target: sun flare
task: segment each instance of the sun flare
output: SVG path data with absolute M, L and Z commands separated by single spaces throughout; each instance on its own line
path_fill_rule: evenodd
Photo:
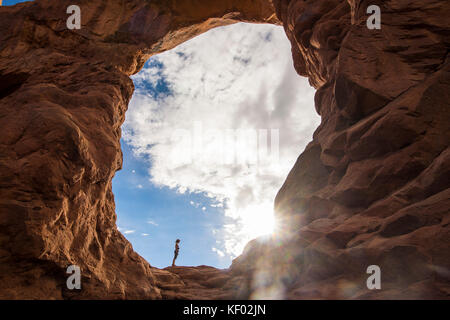
M 273 233 L 275 228 L 275 221 L 273 209 L 272 204 L 266 203 L 265 204 L 253 205 L 247 208 L 242 216 L 243 230 L 244 235 L 249 238 L 252 239 L 265 235 L 269 235 Z

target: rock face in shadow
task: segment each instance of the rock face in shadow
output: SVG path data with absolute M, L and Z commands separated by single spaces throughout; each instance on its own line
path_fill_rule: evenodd
M 0 299 L 104 299 L 319 298 L 449 298 L 450 290 L 450 114 L 449 110 L 450 86 L 448 53 L 450 5 L 444 1 L 394 0 L 390 1 L 288 0 L 155 0 L 117 0 L 79 1 L 82 15 L 82 29 L 69 31 L 66 26 L 68 1 L 38 0 L 34 2 L 0 8 L 0 211 Z M 121 168 L 120 129 L 134 88 L 129 76 L 139 71 L 150 56 L 165 51 L 209 29 L 237 22 L 282 24 L 291 43 L 295 69 L 316 88 L 315 107 L 323 119 L 312 141 L 300 156 L 274 201 L 279 228 L 271 239 L 251 242 L 227 271 L 204 266 L 156 269 L 134 252 L 130 244 L 117 229 L 111 182 L 115 172 Z M 66 267 L 73 264 L 81 266 L 83 289 L 71 291 L 66 288 Z M 373 4 L 381 6 L 382 30 L 368 30 L 366 8 Z M 366 267 L 377 264 L 381 269 L 382 290 L 368 290 Z
M 316 87 L 315 104 L 322 120 L 313 140 L 299 157 L 276 198 L 275 209 L 281 227 L 276 240 L 262 247 L 263 252 L 256 258 L 265 257 L 260 268 L 264 270 L 275 270 L 267 278 L 275 280 L 274 286 L 288 298 L 449 298 L 450 290 L 450 113 L 449 22 L 443 15 L 450 13 L 450 5 L 435 1 L 349 1 L 350 6 L 342 1 L 286 1 L 277 1 L 277 14 L 282 21 L 292 45 L 297 73 L 309 77 L 311 84 Z M 367 7 L 377 3 L 381 9 L 381 30 L 371 30 L 366 27 Z M 368 290 L 366 268 L 375 264 L 381 268 L 382 290 Z M 253 260 L 244 254 L 232 266 L 238 268 Z

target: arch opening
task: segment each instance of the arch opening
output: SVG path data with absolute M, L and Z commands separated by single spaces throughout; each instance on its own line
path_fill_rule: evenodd
M 312 133 L 319 123 L 319 117 L 314 110 L 314 90 L 305 78 L 300 77 L 294 70 L 289 42 L 280 26 L 238 23 L 213 29 L 168 51 L 152 57 L 141 71 L 132 77 L 136 88 L 126 115 L 121 143 L 124 156 L 123 169 L 116 173 L 113 183 L 119 229 L 133 245 L 134 249 L 154 266 L 161 268 L 168 266 L 172 262 L 174 241 L 178 238 L 182 239 L 180 255 L 177 261 L 180 265 L 209 265 L 226 269 L 251 239 L 272 233 L 274 227 L 273 200 L 298 156 L 312 137 Z

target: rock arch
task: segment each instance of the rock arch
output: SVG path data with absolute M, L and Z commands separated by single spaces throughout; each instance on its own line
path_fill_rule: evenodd
M 382 7 L 382 30 L 368 30 L 365 25 L 367 1 L 304 0 L 120 0 L 78 1 L 82 11 L 82 29 L 70 31 L 66 27 L 66 9 L 72 1 L 39 0 L 0 9 L 0 210 L 0 298 L 131 298 L 150 299 L 200 296 L 188 286 L 194 281 L 214 290 L 210 297 L 259 297 L 264 290 L 254 283 L 254 274 L 261 270 L 271 270 L 271 285 L 281 286 L 286 298 L 337 298 L 448 297 L 450 178 L 449 123 L 448 26 L 449 4 L 441 1 L 373 1 Z M 178 270 L 178 274 L 153 268 L 133 251 L 128 241 L 117 231 L 111 182 L 114 172 L 121 168 L 120 129 L 134 87 L 128 76 L 139 71 L 150 56 L 169 49 L 209 29 L 239 21 L 282 24 L 291 43 L 297 73 L 307 77 L 317 90 L 315 105 L 323 120 L 310 144 L 300 156 L 277 196 L 275 206 L 285 237 L 263 245 L 252 242 L 226 273 L 208 268 Z M 372 264 L 381 265 L 384 292 L 367 291 L 365 268 Z M 66 267 L 71 264 L 80 265 L 83 275 L 81 292 L 71 292 L 65 288 Z M 199 281 L 195 274 L 204 274 L 209 277 Z

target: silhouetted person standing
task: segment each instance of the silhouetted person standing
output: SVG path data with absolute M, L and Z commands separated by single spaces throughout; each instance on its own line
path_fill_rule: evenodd
M 175 243 L 174 259 L 173 260 L 172 267 L 175 266 L 175 261 L 178 256 L 179 250 L 179 244 L 181 240 L 179 239 L 177 239 Z

